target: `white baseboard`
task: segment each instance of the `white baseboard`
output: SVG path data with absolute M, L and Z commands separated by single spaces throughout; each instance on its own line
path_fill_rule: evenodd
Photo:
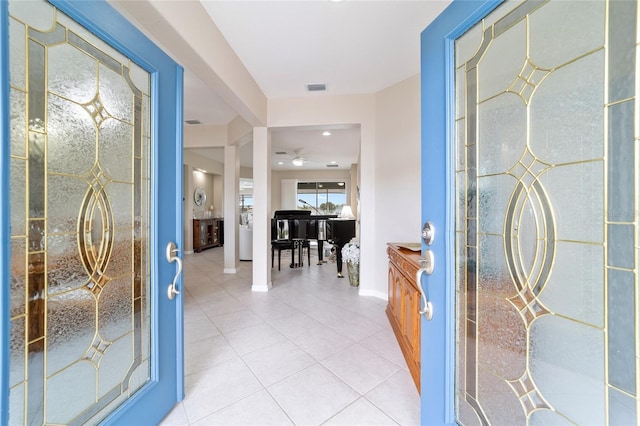
M 238 271 L 238 269 L 236 268 L 224 268 L 223 273 L 226 274 L 236 274 Z
M 260 286 L 253 284 L 251 288 L 251 291 L 256 292 L 267 292 L 272 288 L 272 284 L 270 281 L 268 284 L 264 285 L 260 285 Z
M 189 255 L 195 253 L 191 250 L 187 250 L 189 251 L 184 251 L 184 253 L 185 255 Z
M 369 296 L 378 298 L 384 300 L 384 301 L 388 301 L 388 294 L 377 291 L 360 288 L 359 291 L 359 295 L 362 296 Z

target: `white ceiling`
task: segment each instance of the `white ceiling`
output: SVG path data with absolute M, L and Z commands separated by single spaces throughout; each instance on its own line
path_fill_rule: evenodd
M 265 0 L 200 0 L 209 15 L 261 89 L 268 98 L 316 96 L 375 93 L 420 72 L 420 33 L 450 2 L 450 0 L 386 0 L 382 1 L 350 0 L 335 2 L 323 0 L 273 1 Z M 287 151 L 287 160 L 298 150 L 307 161 L 303 169 L 326 169 L 327 162 L 336 161 L 342 169 L 348 169 L 358 158 L 360 141 L 359 128 L 340 128 L 327 123 L 326 127 L 332 129 L 332 136 L 322 137 L 320 128 L 272 129 L 273 151 Z M 185 120 L 197 120 L 204 124 L 225 125 L 237 115 L 212 89 L 208 87 L 191 72 L 188 63 L 181 63 L 185 68 Z M 251 166 L 251 146 L 240 148 L 241 165 Z M 321 93 L 308 93 L 306 84 L 326 83 L 328 91 Z M 212 158 L 222 159 L 221 149 L 207 149 L 200 152 Z M 274 154 L 272 165 L 275 170 L 291 168 L 290 161 L 285 165 L 277 165 L 280 158 Z M 126 15 L 140 26 L 144 19 L 131 16 L 124 7 Z M 111 0 L 115 7 L 121 9 L 127 0 Z M 180 52 L 170 52 L 180 63 Z
M 321 0 L 317 1 L 201 1 L 206 10 L 268 98 L 308 96 L 305 85 L 309 83 L 326 83 L 329 95 L 374 93 L 419 72 L 419 35 L 429 22 L 447 6 L 448 1 L 403 1 L 399 0 L 377 1 L 351 1 L 334 2 Z

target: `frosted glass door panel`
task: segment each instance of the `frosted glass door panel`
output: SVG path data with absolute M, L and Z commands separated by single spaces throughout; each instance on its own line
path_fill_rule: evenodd
M 150 378 L 149 261 L 149 133 L 150 75 L 44 1 L 10 2 L 11 82 L 11 341 L 10 424 L 96 424 L 116 406 L 140 389 Z
M 640 152 L 635 125 L 638 121 L 636 75 L 637 1 L 538 1 L 506 2 L 456 41 L 455 105 L 456 153 L 456 290 L 457 297 L 456 420 L 463 425 L 638 424 L 637 360 L 638 322 L 639 195 L 637 187 Z

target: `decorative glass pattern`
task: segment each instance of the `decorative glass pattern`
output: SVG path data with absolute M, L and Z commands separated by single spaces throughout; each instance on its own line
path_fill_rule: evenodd
M 457 300 L 456 417 L 460 424 L 638 424 L 638 388 L 638 263 L 640 247 L 639 145 L 637 99 L 637 1 L 542 1 L 528 0 L 503 4 L 456 41 L 455 67 L 456 191 L 456 280 Z
M 10 1 L 11 149 L 11 297 L 10 424 L 97 424 L 114 408 L 148 382 L 150 377 L 149 246 L 149 200 L 150 74 L 44 1 Z

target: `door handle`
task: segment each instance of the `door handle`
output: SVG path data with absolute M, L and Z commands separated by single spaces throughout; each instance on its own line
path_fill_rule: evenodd
M 432 303 L 428 300 L 421 283 L 421 279 L 423 274 L 431 275 L 433 273 L 434 265 L 434 258 L 432 250 L 425 250 L 424 257 L 419 260 L 424 266 L 416 271 L 416 284 L 421 294 L 423 305 L 424 306 L 419 312 L 420 315 L 425 315 L 425 320 L 432 320 L 433 316 L 433 307 Z
M 169 263 L 177 262 L 178 268 L 172 283 L 168 286 L 167 293 L 169 300 L 173 300 L 176 295 L 180 294 L 179 290 L 177 290 L 176 285 L 178 279 L 183 269 L 183 265 L 182 260 L 177 254 L 180 250 L 176 246 L 175 242 L 168 242 L 166 249 L 166 258 Z
M 426 268 L 420 268 L 416 273 L 416 285 L 420 291 L 423 302 L 423 308 L 419 312 L 420 315 L 425 315 L 425 319 L 431 320 L 433 316 L 433 307 L 431 303 L 427 298 L 421 284 L 421 278 L 424 273 L 428 273 Z

